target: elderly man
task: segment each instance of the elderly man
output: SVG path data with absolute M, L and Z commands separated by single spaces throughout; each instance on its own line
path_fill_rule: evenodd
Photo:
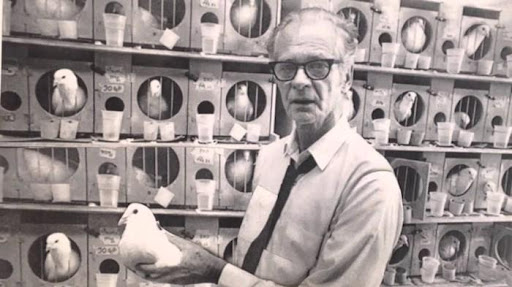
M 310 8 L 289 14 L 274 32 L 268 46 L 272 69 L 282 96 L 284 107 L 296 125 L 291 135 L 261 149 L 254 174 L 254 192 L 239 233 L 234 265 L 225 262 L 186 240 L 173 236 L 169 238 L 184 251 L 184 257 L 180 266 L 160 268 L 150 265 L 141 265 L 139 270 L 157 281 L 181 284 L 212 282 L 224 286 L 379 286 L 387 263 L 400 234 L 402 222 L 401 193 L 393 172 L 387 161 L 350 128 L 347 117 L 352 111 L 350 88 L 352 80 L 353 55 L 357 44 L 355 27 L 332 13 L 316 8 Z

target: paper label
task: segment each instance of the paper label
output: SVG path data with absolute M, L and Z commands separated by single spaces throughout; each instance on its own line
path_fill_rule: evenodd
M 491 180 L 496 177 L 494 176 L 497 174 L 497 170 L 494 168 L 486 168 L 482 170 L 482 177 L 487 180 Z
M 493 102 L 493 105 L 491 105 L 495 108 L 499 108 L 498 109 L 506 107 L 505 106 L 505 102 L 506 100 L 501 97 L 498 97 L 500 98 L 496 98 Z
M 375 89 L 373 92 L 373 96 L 376 97 L 387 97 L 389 94 L 389 90 L 385 89 Z
M 124 72 L 124 68 L 120 66 L 106 66 L 106 71 L 107 71 L 105 75 L 109 83 L 119 84 L 123 84 L 126 82 L 127 78 L 125 73 Z
M 504 30 L 506 31 L 503 31 L 502 36 L 503 40 L 508 41 L 512 41 L 512 31 L 508 30 Z
M 232 128 L 229 134 L 230 134 L 231 137 L 240 142 L 247 132 L 247 130 L 243 127 L 237 123 L 235 123 Z
M 101 227 L 99 231 L 100 232 L 99 239 L 106 245 L 118 245 L 118 244 L 120 240 L 120 236 L 117 228 L 113 227 Z
M 385 104 L 383 100 L 375 99 L 374 101 L 373 99 L 372 105 L 375 106 L 384 106 Z
M 442 169 L 435 165 L 432 165 L 430 169 L 430 171 L 429 176 L 432 177 L 437 177 L 442 173 Z
M 125 89 L 124 85 L 120 84 L 100 84 L 100 92 L 103 93 L 124 93 L 124 89 Z
M 205 8 L 218 9 L 219 7 L 219 5 L 218 0 L 200 0 L 200 6 Z
M 115 255 L 119 254 L 119 248 L 116 246 L 96 246 L 94 247 L 95 251 L 95 255 L 104 256 L 108 256 Z
M 116 151 L 115 149 L 101 148 L 99 153 L 100 157 L 106 158 L 109 159 L 115 159 L 116 157 Z
M 194 148 L 192 152 L 191 153 L 193 156 L 194 162 L 198 164 L 211 165 L 215 164 L 214 163 L 215 150 L 210 148 Z
M 18 67 L 15 65 L 3 64 L 2 67 L 2 75 L 9 76 L 15 76 L 18 71 Z
M 196 84 L 196 89 L 205 91 L 208 90 L 214 90 L 219 88 L 220 84 L 220 80 L 210 73 L 200 73 L 200 74 L 199 78 L 195 84 Z
M 451 26 L 446 26 L 443 32 L 442 40 L 443 39 L 455 39 L 457 34 L 458 34 L 458 30 L 457 28 L 450 25 Z
M 167 208 L 170 203 L 175 196 L 175 194 L 166 187 L 160 187 L 157 192 L 157 193 L 154 198 L 154 201 L 161 205 L 162 207 Z
M 12 122 L 16 121 L 16 114 L 12 113 L 1 113 L 0 116 L 1 120 L 5 122 Z
M 211 249 L 212 248 L 216 245 L 216 241 L 214 236 L 212 235 L 212 231 L 208 230 L 205 230 L 197 229 L 194 238 L 191 240 L 195 243 L 198 244 L 207 249 Z

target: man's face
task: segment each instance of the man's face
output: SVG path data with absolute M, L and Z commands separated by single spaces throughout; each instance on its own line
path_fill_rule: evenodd
M 328 77 L 322 80 L 311 80 L 300 67 L 295 77 L 289 81 L 276 81 L 281 93 L 283 104 L 288 114 L 295 122 L 297 126 L 306 125 L 314 125 L 317 129 L 330 122 L 334 122 L 340 116 L 342 109 L 342 90 L 346 84 L 346 74 L 341 64 L 333 64 Z M 298 63 L 304 63 L 312 60 L 323 59 L 337 59 L 335 33 L 334 27 L 328 21 L 323 20 L 313 23 L 303 23 L 297 22 L 289 24 L 278 36 L 275 46 L 274 61 L 284 61 Z

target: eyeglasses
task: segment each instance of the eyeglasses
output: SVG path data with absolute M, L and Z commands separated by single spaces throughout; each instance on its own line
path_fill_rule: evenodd
M 289 81 L 293 79 L 296 75 L 299 67 L 304 67 L 305 74 L 312 80 L 320 80 L 324 79 L 329 75 L 332 65 L 336 63 L 341 63 L 341 60 L 327 59 L 317 59 L 304 63 L 300 64 L 291 62 L 270 62 L 271 69 L 277 80 L 282 81 Z

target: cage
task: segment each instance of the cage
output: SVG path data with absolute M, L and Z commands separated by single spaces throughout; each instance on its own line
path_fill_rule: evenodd
M 433 78 L 431 81 L 431 87 L 429 91 L 427 91 L 429 95 L 428 115 L 427 117 L 425 139 L 428 140 L 438 140 L 437 127 L 437 122 L 445 122 L 450 120 L 452 101 L 452 94 L 455 80 L 439 78 Z
M 33 131 L 39 131 L 41 121 L 50 119 L 55 120 L 70 119 L 79 121 L 78 132 L 92 133 L 93 129 L 93 116 L 94 100 L 93 93 L 94 89 L 93 82 L 93 73 L 90 67 L 90 62 L 84 61 L 62 60 L 53 59 L 29 58 L 29 78 L 28 76 L 30 99 L 30 129 Z
M 426 132 L 427 115 L 429 100 L 430 80 L 426 78 L 399 76 L 393 76 L 393 87 L 391 96 L 390 113 L 391 122 L 390 129 L 390 138 L 397 138 L 397 130 L 410 130 L 418 132 Z
M 398 66 L 404 65 L 406 53 L 419 54 L 423 56 L 433 57 L 435 44 L 438 20 L 437 22 L 440 3 L 431 1 L 409 0 L 401 0 L 400 6 L 398 30 L 397 35 L 397 42 L 401 44 L 397 57 L 396 62 Z
M 467 82 L 468 86 L 462 82 L 458 83 L 456 81 L 453 93 L 451 121 L 456 123 L 453 136 L 453 140 L 456 141 L 460 130 L 465 130 L 474 133 L 474 142 L 484 142 L 485 117 L 489 101 L 489 84 L 487 83 Z M 459 88 L 464 86 L 467 88 Z
M 423 154 L 424 160 L 430 164 L 429 180 L 428 185 L 428 192 L 438 192 L 442 191 L 442 189 L 444 178 L 445 154 L 436 152 L 427 152 Z
M 223 26 L 225 22 L 225 12 L 226 0 L 218 0 L 216 1 L 192 1 L 191 3 L 192 7 L 191 12 L 191 26 L 190 47 L 193 49 L 201 49 L 202 47 L 201 23 L 211 23 L 218 24 Z M 218 50 L 223 50 L 223 41 L 219 41 L 217 46 Z M 222 27 L 220 37 L 222 38 Z
M 122 234 L 121 229 L 118 225 L 119 215 L 115 214 L 90 214 L 88 218 L 88 225 L 87 229 L 88 237 L 88 276 L 88 286 L 98 286 L 96 274 L 117 274 L 118 277 L 116 286 L 125 286 L 124 281 L 126 277 L 126 270 L 120 258 L 118 245 Z
M 14 32 L 18 32 L 22 33 L 26 32 L 26 20 L 28 17 L 27 13 L 25 9 L 25 1 L 27 0 L 11 0 L 11 15 L 10 28 L 11 34 Z
M 348 117 L 349 121 L 351 127 L 356 129 L 358 133 L 362 135 L 363 124 L 364 108 L 364 104 L 366 101 L 366 80 L 353 80 L 352 86 L 350 90 L 352 94 L 352 98 L 353 110 L 352 114 Z M 354 76 L 355 77 L 357 73 L 355 73 Z
M 132 21 L 133 29 L 132 33 L 133 43 L 148 45 L 161 45 L 159 41 L 165 31 L 168 29 L 178 36 L 179 38 L 174 47 L 187 48 L 190 46 L 190 31 L 191 9 L 191 0 L 133 0 Z
M 455 265 L 457 273 L 464 273 L 467 269 L 469 248 L 471 237 L 471 224 L 438 224 L 437 237 L 435 248 L 435 257 L 439 259 L 441 264 L 448 262 Z M 441 268 L 439 268 L 437 273 L 441 274 Z
M 500 11 L 496 10 L 464 6 L 462 14 L 460 38 L 460 47 L 466 49 L 466 55 L 462 64 L 461 71 L 464 72 L 476 72 L 479 59 L 480 60 L 494 60 L 495 47 L 496 43 L 497 31 L 496 27 L 499 23 Z
M 77 33 L 78 38 L 89 39 L 93 39 L 93 0 L 74 0 L 70 1 L 66 0 L 52 0 L 36 1 L 24 0 L 26 15 L 22 15 L 26 18 L 22 20 L 26 27 L 26 32 L 32 34 L 47 34 L 42 30 L 42 26 L 55 25 L 55 30 L 59 31 L 56 20 L 53 24 L 46 22 L 40 22 L 41 19 L 61 20 L 72 20 L 76 21 Z M 49 27 L 43 27 L 47 29 Z
M 189 73 L 194 75 L 195 81 L 190 79 L 189 84 L 188 119 L 188 135 L 198 135 L 196 116 L 197 113 L 206 114 L 215 114 L 215 123 L 219 123 L 221 114 L 221 93 L 222 63 L 215 61 L 204 61 L 191 59 L 189 65 Z M 218 124 L 214 124 L 213 135 L 219 135 L 220 126 Z
M 237 237 L 239 232 L 239 228 L 241 223 L 241 219 L 227 218 L 220 218 L 219 221 L 218 244 L 219 245 L 218 250 L 219 251 L 218 256 L 224 259 L 228 263 L 236 265 L 238 261 L 236 257 Z
M 131 74 L 132 70 L 131 63 L 131 55 L 127 54 L 105 53 L 95 53 L 95 64 L 96 69 L 102 70 L 103 74 L 97 73 L 94 74 L 94 80 L 96 88 L 94 92 L 95 96 L 95 120 L 94 133 L 103 133 L 103 125 L 102 110 L 123 111 L 123 116 L 121 126 L 121 134 L 130 134 L 132 103 L 131 96 L 132 98 Z
M 504 266 L 509 269 L 511 268 L 512 264 L 512 229 L 510 226 L 502 225 L 495 225 L 495 231 L 493 234 L 490 256 L 492 256 L 498 260 L 498 263 Z
M 474 209 L 486 209 L 487 205 L 486 199 L 486 195 L 489 189 L 490 188 L 499 189 L 500 185 L 506 187 L 506 183 L 503 184 L 500 180 L 503 176 L 502 173 L 500 177 L 500 170 L 506 169 L 506 161 L 502 162 L 501 155 L 499 154 L 482 154 L 479 162 L 480 168 L 478 177 L 478 181 L 476 191 L 476 195 L 474 201 Z M 507 182 L 509 178 L 505 178 L 503 182 Z
M 256 124 L 261 127 L 260 136 L 264 137 L 268 137 L 272 131 L 275 105 L 275 86 L 271 81 L 272 76 L 267 74 L 223 72 L 222 77 L 225 84 L 222 90 L 220 117 L 220 136 L 229 136 L 231 130 L 235 124 L 246 127 L 247 124 Z
M 185 135 L 187 131 L 187 113 L 188 89 L 188 80 L 185 75 L 186 70 L 170 68 L 134 66 L 133 71 L 135 78 L 132 84 L 132 103 L 131 128 L 132 134 L 142 134 L 144 121 L 154 120 L 160 122 L 174 122 L 176 135 Z
M 18 177 L 16 150 L 16 148 L 0 148 L 0 167 L 4 168 L 3 173 L 3 195 L 4 199 L 15 200 L 19 199 L 21 194 L 25 187 Z
M 393 249 L 391 257 L 387 265 L 392 268 L 404 268 L 409 274 L 411 270 L 414 239 L 415 227 L 413 226 L 403 226 L 402 229 L 401 234 L 396 244 Z
M 204 248 L 214 254 L 218 254 L 218 244 L 219 226 L 219 222 L 218 218 L 196 217 L 185 217 L 185 233 L 189 234 L 192 238 L 192 242 L 196 243 Z
M 373 126 L 372 122 L 374 119 L 385 118 L 390 118 L 390 105 L 393 82 L 393 75 L 381 73 L 368 73 L 366 98 L 364 110 L 363 125 L 363 135 L 365 138 L 369 138 L 373 137 Z
M 433 62 L 433 69 L 445 71 L 447 67 L 447 49 L 455 48 L 459 47 L 459 39 L 461 27 L 462 15 L 462 7 L 454 2 L 445 2 L 441 4 L 439 14 L 437 29 L 437 39 L 435 43 L 435 46 Z
M 224 49 L 235 54 L 252 55 L 259 55 L 267 53 L 266 44 L 273 29 L 279 21 L 280 17 L 280 1 L 276 0 L 226 0 L 226 4 L 224 28 Z
M 370 53 L 370 63 L 381 63 L 382 47 L 382 43 L 397 42 L 398 21 L 400 1 L 396 0 L 388 1 L 390 0 L 374 0 L 374 4 L 371 8 L 373 12 L 373 20 L 371 28 Z
M 437 231 L 437 224 L 423 224 L 415 226 L 414 235 L 414 242 L 412 245 L 412 254 L 410 276 L 419 276 L 423 257 L 427 256 L 431 256 L 435 257 L 435 251 Z
M 124 37 L 123 39 L 125 43 L 132 43 L 132 19 L 133 15 L 132 10 L 132 0 L 94 0 L 94 39 L 96 40 L 105 41 L 106 39 L 105 25 L 104 21 L 103 14 L 113 14 L 122 15 L 126 17 L 124 32 Z
M 86 215 L 78 215 L 70 216 L 66 213 L 38 212 L 27 212 L 22 214 L 21 219 L 21 260 L 22 284 L 25 286 L 81 286 L 83 282 L 87 282 L 88 250 L 86 227 L 87 227 L 87 219 Z M 58 250 L 66 250 L 70 255 L 68 261 L 69 268 L 65 271 L 53 271 L 57 268 L 51 263 L 57 264 L 53 258 L 52 251 L 58 252 Z
M 511 85 L 503 83 L 491 83 L 489 91 L 489 98 L 485 122 L 484 133 L 483 140 L 490 143 L 493 143 L 494 135 L 494 125 L 507 125 L 508 120 L 509 100 L 509 96 L 511 92 Z
M 252 196 L 252 182 L 257 155 L 258 154 L 257 150 L 248 150 L 240 149 L 232 150 L 226 148 L 220 156 L 220 206 L 224 208 L 236 210 L 245 210 Z
M 449 201 L 453 198 L 464 200 L 466 202 L 475 200 L 477 187 L 478 176 L 480 173 L 480 166 L 481 164 L 478 157 L 480 155 L 470 154 L 454 154 L 446 153 L 445 164 L 443 179 L 442 192 L 448 193 L 447 194 L 446 208 L 449 204 Z
M 121 177 L 121 181 L 118 193 L 118 202 L 121 205 L 127 201 L 127 186 L 126 182 L 127 178 L 126 165 L 126 148 L 107 148 L 91 147 L 86 149 L 87 157 L 87 198 L 88 202 L 100 203 L 100 191 L 98 185 L 97 174 L 116 175 Z
M 358 30 L 358 44 L 355 58 L 355 62 L 368 62 L 370 53 L 370 43 L 373 21 L 372 0 L 336 0 L 332 2 L 332 11 L 337 14 L 344 17 L 354 23 Z
M 471 241 L 470 241 L 467 271 L 470 272 L 478 272 L 478 256 L 483 255 L 490 255 L 491 241 L 493 233 L 493 223 L 473 223 L 471 231 Z
M 160 187 L 164 187 L 171 191 L 174 195 L 171 205 L 183 205 L 185 202 L 185 149 L 182 147 L 129 147 L 127 150 L 127 202 L 137 202 L 155 204 L 154 198 Z
M 512 22 L 510 22 L 510 19 L 503 19 L 506 17 L 501 17 L 500 22 L 497 26 L 497 34 L 496 45 L 494 53 L 494 60 L 493 73 L 491 74 L 506 76 L 507 74 L 507 61 L 506 57 L 512 53 Z
M 40 201 L 44 201 L 51 200 L 58 201 L 58 195 L 62 195 L 59 188 L 60 184 L 69 185 L 70 198 L 71 202 L 85 202 L 87 198 L 87 194 L 84 188 L 86 185 L 86 160 L 84 148 L 18 148 L 15 153 L 16 157 L 16 164 L 10 167 L 16 172 L 16 177 L 9 178 L 15 181 L 14 186 L 19 186 L 19 198 Z
M 4 44 L 2 63 L 2 80 L 0 100 L 0 130 L 9 131 L 29 131 L 29 103 L 28 82 L 27 71 L 25 67 L 26 63 L 27 51 L 26 47 L 11 45 Z
M 21 263 L 19 254 L 21 252 L 19 243 L 20 239 L 19 224 L 20 226 L 20 213 L 4 210 L 0 212 L 0 285 L 5 286 L 15 286 L 21 283 Z
M 213 201 L 213 207 L 215 208 L 219 207 L 220 177 L 219 171 L 220 167 L 220 153 L 222 153 L 222 149 L 208 148 L 196 147 L 198 148 L 186 148 L 186 175 L 185 173 L 186 181 L 186 197 L 185 202 L 187 206 L 196 206 L 198 205 L 195 181 L 198 179 L 207 179 L 214 180 L 216 184 L 215 189 L 215 193 Z

